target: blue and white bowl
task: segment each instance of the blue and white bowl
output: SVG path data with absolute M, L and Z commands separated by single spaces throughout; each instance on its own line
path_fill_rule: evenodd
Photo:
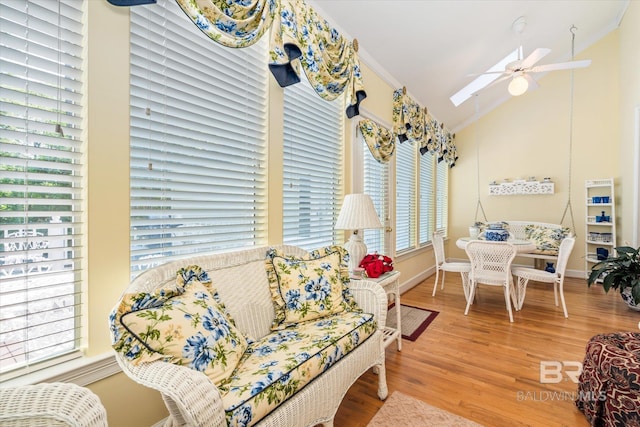
M 500 224 L 490 224 L 485 231 L 484 236 L 485 240 L 492 241 L 507 241 L 509 236 L 509 232 Z

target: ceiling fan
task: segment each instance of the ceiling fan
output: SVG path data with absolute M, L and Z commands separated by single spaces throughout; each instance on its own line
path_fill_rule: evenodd
M 546 48 L 538 48 L 522 60 L 523 50 L 521 44 L 516 50 L 484 73 L 476 74 L 477 78 L 449 99 L 457 106 L 473 95 L 481 90 L 506 80 L 511 80 L 508 87 L 509 93 L 514 96 L 520 96 L 528 90 L 540 87 L 531 74 L 559 70 L 582 68 L 591 65 L 591 60 L 582 60 L 540 65 L 534 65 L 552 51 Z M 526 25 L 525 17 L 519 17 L 512 25 L 513 30 L 520 35 Z M 514 55 L 517 55 L 518 60 L 513 60 Z M 575 27 L 571 27 L 572 35 Z

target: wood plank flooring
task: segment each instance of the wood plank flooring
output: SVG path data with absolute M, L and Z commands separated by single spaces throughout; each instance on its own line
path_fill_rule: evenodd
M 403 294 L 401 303 L 439 311 L 438 316 L 415 343 L 404 339 L 402 351 L 398 352 L 393 344 L 386 349 L 386 366 L 389 395 L 396 390 L 489 427 L 510 426 L 588 426 L 586 419 L 575 407 L 576 383 L 569 377 L 575 367 L 567 367 L 560 378 L 553 369 L 544 374 L 545 383 L 541 382 L 540 361 L 557 361 L 582 362 L 587 341 L 595 334 L 619 331 L 637 331 L 640 314 L 628 308 L 616 292 L 605 293 L 600 286 L 587 287 L 586 280 L 571 278 L 565 279 L 565 295 L 569 316 L 566 320 L 560 307 L 554 306 L 553 287 L 537 282 L 529 282 L 523 309 L 514 313 L 514 322 L 510 324 L 501 287 L 480 286 L 477 301 L 471 306 L 468 316 L 464 316 L 465 303 L 459 274 L 447 273 L 444 290 L 438 289 L 436 296 L 432 298 L 434 275 Z M 335 427 L 364 427 L 384 403 L 377 398 L 377 376 L 369 370 L 348 391 L 335 419 Z

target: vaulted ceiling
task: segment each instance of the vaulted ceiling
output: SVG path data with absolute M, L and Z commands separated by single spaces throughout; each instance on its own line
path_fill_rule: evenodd
M 568 61 L 572 59 L 572 37 L 571 26 L 575 26 L 574 54 L 577 54 L 618 27 L 630 0 L 329 0 L 307 0 L 311 5 L 346 36 L 358 39 L 361 61 L 378 73 L 395 88 L 405 86 L 409 94 L 454 132 L 458 130 L 510 98 L 507 89 L 508 81 L 503 81 L 478 92 L 478 97 L 473 97 L 456 107 L 449 98 L 475 78 L 468 75 L 482 73 L 522 44 L 524 58 L 539 47 L 552 49 L 537 65 Z M 512 29 L 513 22 L 522 15 L 527 22 L 520 35 Z M 536 74 L 539 85 L 544 85 L 544 74 Z

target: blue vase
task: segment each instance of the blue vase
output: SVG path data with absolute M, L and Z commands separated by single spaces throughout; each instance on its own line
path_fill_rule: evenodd
M 552 273 L 555 273 L 554 263 L 552 262 L 547 262 L 546 264 L 545 271 Z

